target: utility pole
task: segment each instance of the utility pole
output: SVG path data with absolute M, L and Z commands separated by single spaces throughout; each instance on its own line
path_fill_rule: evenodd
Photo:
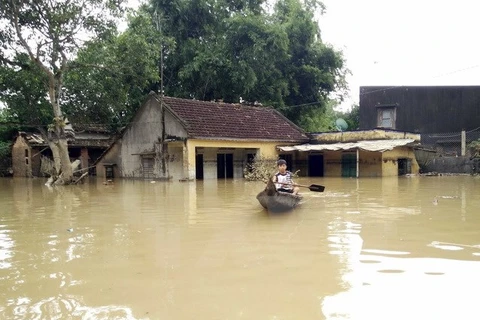
M 165 157 L 168 148 L 165 142 L 166 137 L 165 122 L 164 95 L 163 70 L 164 66 L 163 55 L 163 40 L 162 25 L 162 21 L 161 12 L 160 14 L 157 7 L 154 13 L 154 22 L 161 38 L 160 45 L 160 66 L 159 64 L 160 72 L 160 92 L 158 92 L 160 97 L 161 126 L 160 148 L 160 152 L 159 159 L 161 162 L 161 168 L 163 177 L 166 177 L 166 161 Z

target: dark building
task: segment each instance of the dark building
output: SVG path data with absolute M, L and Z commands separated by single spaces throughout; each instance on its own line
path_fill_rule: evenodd
M 381 86 L 366 86 L 360 88 L 360 105 L 359 126 L 362 131 L 375 128 L 381 128 L 420 133 L 446 133 L 459 132 L 463 130 L 471 131 L 480 127 L 480 86 L 399 86 L 395 87 Z
M 455 173 L 479 173 L 480 162 L 477 145 L 480 141 L 480 86 L 366 86 L 360 88 L 359 126 L 363 130 L 379 128 L 419 133 L 421 137 L 421 148 L 417 148 L 416 153 L 417 160 L 423 172 L 431 171 Z

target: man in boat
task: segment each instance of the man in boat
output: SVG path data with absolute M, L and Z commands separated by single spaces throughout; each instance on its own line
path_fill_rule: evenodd
M 275 184 L 277 191 L 286 192 L 291 193 L 295 195 L 298 194 L 299 187 L 295 186 L 292 178 L 293 174 L 287 170 L 287 162 L 283 159 L 277 160 L 278 172 L 273 176 L 273 181 Z

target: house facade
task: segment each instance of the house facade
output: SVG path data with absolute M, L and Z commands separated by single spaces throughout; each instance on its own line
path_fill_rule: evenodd
M 304 132 L 273 108 L 216 102 L 209 102 L 160 96 L 151 92 L 133 119 L 120 136 L 100 158 L 96 163 L 97 175 L 109 179 L 116 177 L 150 179 L 174 179 L 183 180 L 204 179 L 243 178 L 243 171 L 248 162 L 256 156 L 268 159 L 275 159 L 279 156 L 277 146 L 304 143 L 309 140 Z
M 279 151 L 292 153 L 296 159 L 302 159 L 307 165 L 306 169 L 309 176 L 344 177 L 375 177 L 398 176 L 409 174 L 415 174 L 419 172 L 419 166 L 416 159 L 414 148 L 420 143 L 420 135 L 412 133 L 389 130 L 375 129 L 375 130 L 332 132 L 313 134 L 310 143 L 292 146 L 278 146 Z
M 416 149 L 416 156 L 423 172 L 464 173 L 478 173 L 478 165 L 474 158 L 478 159 L 475 147 L 480 141 L 480 86 L 397 86 L 393 87 L 377 86 L 360 87 L 360 106 L 359 111 L 360 129 L 365 130 L 379 128 L 419 133 L 421 137 L 421 146 Z

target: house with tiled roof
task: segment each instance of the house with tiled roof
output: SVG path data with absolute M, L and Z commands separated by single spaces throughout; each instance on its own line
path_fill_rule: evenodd
M 83 124 L 79 125 L 75 124 L 68 124 L 65 129 L 70 133 L 68 139 L 68 150 L 71 161 L 78 159 L 80 161 L 79 172 L 82 173 L 88 170 L 90 175 L 95 175 L 95 167 L 93 164 L 97 159 L 111 145 L 114 140 L 114 135 L 107 127 L 100 125 Z M 42 171 L 42 162 L 54 160 L 47 139 L 38 132 L 27 132 L 19 131 L 12 147 L 12 169 L 14 177 L 39 177 L 45 175 Z
M 202 101 L 160 96 L 151 92 L 133 119 L 120 136 L 97 161 L 97 175 L 107 178 L 118 177 L 156 179 L 196 179 L 241 178 L 246 164 L 255 156 L 271 159 L 278 158 L 279 146 L 287 146 L 310 141 L 306 133 L 273 108 L 261 106 Z

